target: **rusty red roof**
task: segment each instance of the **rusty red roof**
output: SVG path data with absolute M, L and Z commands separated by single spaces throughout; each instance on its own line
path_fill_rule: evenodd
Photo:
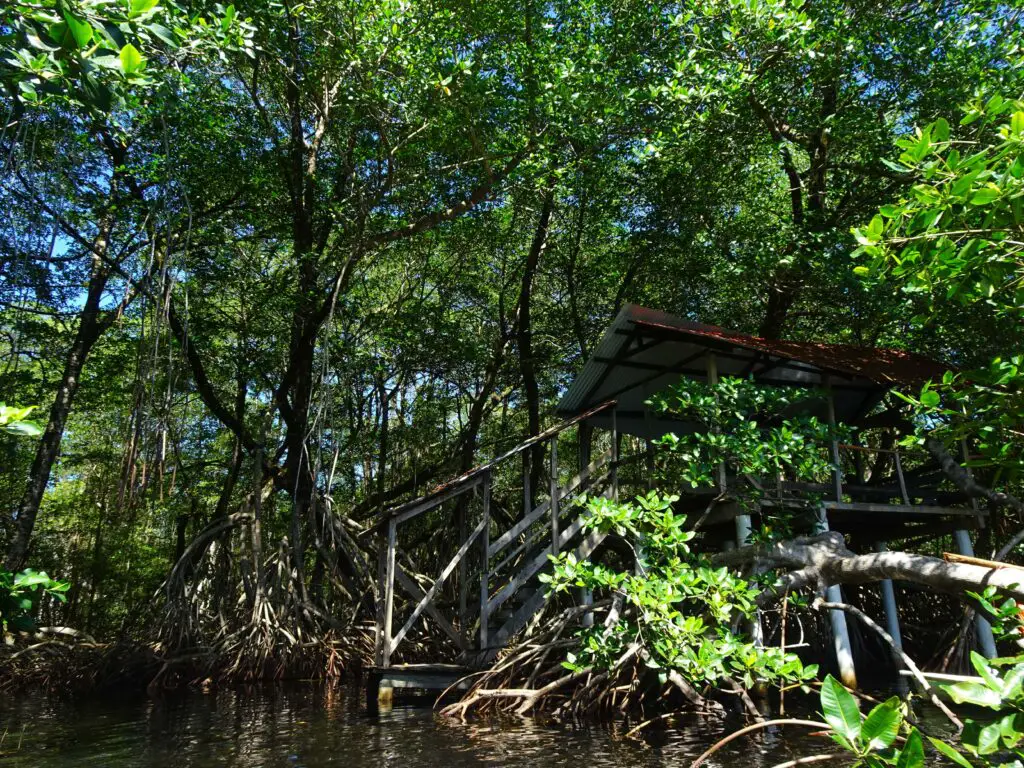
M 714 341 L 783 358 L 807 363 L 827 370 L 862 377 L 883 386 L 920 384 L 929 379 L 938 378 L 953 367 L 914 353 L 900 350 L 818 342 L 766 339 L 710 325 L 688 321 L 673 317 L 667 323 L 665 314 L 640 307 L 632 307 L 635 326 L 657 329 L 672 335 Z

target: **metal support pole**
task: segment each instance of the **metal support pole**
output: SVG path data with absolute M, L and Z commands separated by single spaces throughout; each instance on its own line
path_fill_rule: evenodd
M 975 620 L 976 635 L 981 653 L 987 658 L 994 658 L 998 655 L 991 626 L 987 619 L 980 613 L 976 613 Z M 975 556 L 968 530 L 959 529 L 954 532 L 954 537 L 959 553 L 969 557 Z
M 882 579 L 880 583 L 880 587 L 887 632 L 892 638 L 897 649 L 902 650 L 902 640 L 893 582 L 889 579 Z M 898 689 L 901 694 L 905 693 L 907 689 L 907 682 L 904 677 L 898 676 L 896 683 Z M 874 544 L 875 551 L 881 553 L 888 551 L 886 542 L 880 541 Z
M 834 641 L 834 647 L 840 679 L 846 687 L 857 688 L 857 681 L 855 667 L 848 627 L 845 614 L 842 610 L 830 610 L 830 620 Z M 816 534 L 829 531 L 826 509 L 819 507 L 815 527 Z M 827 587 L 826 595 L 829 602 L 839 603 L 844 602 L 840 585 L 831 585 Z
M 897 648 L 902 649 L 902 640 L 893 582 L 889 579 L 882 579 L 880 584 L 882 599 L 885 615 L 887 631 L 894 641 Z M 888 551 L 885 541 L 875 542 L 874 548 L 876 552 L 881 553 Z

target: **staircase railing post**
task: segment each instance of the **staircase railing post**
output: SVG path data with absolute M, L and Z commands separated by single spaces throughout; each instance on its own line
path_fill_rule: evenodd
M 384 636 L 385 610 L 387 575 L 387 535 L 381 531 L 377 536 L 378 556 L 375 633 L 375 641 L 374 662 L 376 666 L 380 667 L 384 665 L 384 650 L 387 645 Z
M 459 564 L 458 577 L 459 601 L 459 629 L 464 642 L 468 639 L 466 629 L 469 622 L 469 557 L 463 557 Z M 465 541 L 468 535 L 468 523 L 467 519 L 468 509 L 467 499 L 464 497 L 459 500 L 457 516 L 458 516 L 459 541 Z
M 381 636 L 382 647 L 380 655 L 380 662 L 378 666 L 385 667 L 389 666 L 391 653 L 394 598 L 395 567 L 397 543 L 397 520 L 393 518 L 389 521 L 385 562 L 385 582 L 383 615 L 383 624 Z
M 491 483 L 491 475 L 488 471 L 483 478 L 481 487 L 483 524 L 481 535 L 481 545 L 482 559 L 480 590 L 480 649 L 485 651 L 488 646 L 489 636 L 489 614 L 488 610 L 489 592 L 490 505 Z
M 559 549 L 559 528 L 558 469 L 558 438 L 557 433 L 550 440 L 550 462 L 549 466 L 550 482 L 550 501 L 552 544 L 552 554 L 557 556 Z

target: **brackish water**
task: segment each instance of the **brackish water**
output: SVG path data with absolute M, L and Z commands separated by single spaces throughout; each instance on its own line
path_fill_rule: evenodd
M 361 768 L 388 766 L 467 768 L 480 766 L 605 768 L 665 766 L 684 768 L 709 745 L 736 726 L 695 719 L 660 731 L 648 743 L 614 738 L 607 729 L 551 727 L 527 721 L 457 724 L 436 716 L 427 705 L 397 705 L 390 711 L 368 716 L 355 689 L 327 689 L 312 685 L 291 685 L 255 691 L 225 690 L 150 698 L 115 695 L 66 702 L 33 694 L 0 700 L 0 765 L 4 768 L 103 767 L 208 768 L 317 768 L 322 765 Z M 782 733 L 772 732 L 735 742 L 706 763 L 710 767 L 766 768 L 800 755 L 829 750 L 825 741 L 807 738 L 805 728 Z

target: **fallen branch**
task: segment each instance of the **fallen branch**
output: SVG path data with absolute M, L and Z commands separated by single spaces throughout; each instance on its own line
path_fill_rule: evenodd
M 773 590 L 766 590 L 757 599 L 761 606 L 777 601 L 788 590 L 813 587 L 823 591 L 825 586 L 836 584 L 864 584 L 888 579 L 917 583 L 938 591 L 960 596 L 966 591 L 981 591 L 990 586 L 996 587 L 999 592 L 1024 602 L 1024 586 L 1019 574 L 1013 569 L 995 568 L 972 564 L 947 562 L 939 558 L 905 552 L 892 551 L 864 554 L 857 554 L 846 548 L 842 533 L 827 532 L 814 536 L 797 538 L 772 544 L 748 546 L 717 554 L 713 559 L 714 564 L 741 567 L 759 560 L 768 566 L 795 569 L 780 577 Z

